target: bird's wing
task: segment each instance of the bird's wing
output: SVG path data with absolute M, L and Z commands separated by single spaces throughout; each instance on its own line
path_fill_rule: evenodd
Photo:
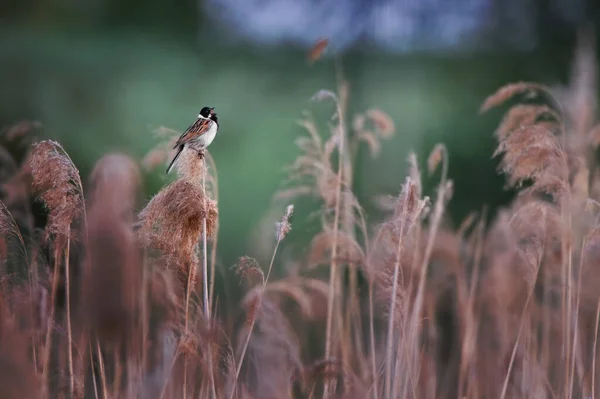
M 189 126 L 186 130 L 180 137 L 173 148 L 177 148 L 179 146 L 184 145 L 189 142 L 199 137 L 209 131 L 212 121 L 208 119 L 198 118 L 193 124 Z

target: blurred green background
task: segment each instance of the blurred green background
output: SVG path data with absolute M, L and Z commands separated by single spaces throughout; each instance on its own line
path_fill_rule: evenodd
M 45 127 L 44 135 L 61 141 L 86 178 L 95 161 L 108 151 L 123 151 L 139 159 L 158 143 L 152 132 L 158 125 L 184 131 L 204 105 L 214 106 L 220 117 L 221 133 L 209 149 L 218 165 L 221 227 L 219 239 L 220 264 L 230 267 L 241 254 L 261 256 L 252 237 L 265 214 L 272 209 L 271 199 L 286 175 L 284 169 L 299 154 L 293 140 L 304 131 L 296 123 L 305 108 L 316 112 L 322 118 L 330 117 L 331 108 L 307 101 L 318 89 L 335 89 L 333 61 L 329 55 L 311 67 L 306 61 L 307 48 L 293 43 L 266 46 L 246 40 L 228 40 L 226 24 L 217 24 L 201 2 L 156 0 L 78 2 L 65 0 L 55 2 L 4 0 L 0 10 L 0 128 L 22 120 L 40 120 Z M 450 175 L 456 185 L 449 212 L 456 224 L 471 210 L 480 210 L 485 204 L 493 208 L 510 199 L 491 157 L 495 144 L 492 134 L 502 112 L 479 115 L 477 109 L 486 96 L 504 84 L 518 80 L 533 80 L 551 84 L 566 83 L 575 41 L 575 29 L 557 28 L 548 21 L 537 25 L 540 40 L 534 49 L 524 52 L 504 47 L 485 51 L 439 52 L 394 52 L 358 45 L 345 48 L 342 57 L 345 75 L 351 86 L 351 113 L 374 107 L 387 112 L 396 122 L 396 137 L 384 143 L 381 155 L 373 160 L 364 147 L 356 164 L 356 192 L 372 224 L 379 220 L 371 199 L 378 194 L 397 194 L 404 179 L 407 153 L 415 149 L 422 165 L 436 142 L 444 142 L 450 151 Z M 302 244 L 320 228 L 309 216 L 313 202 L 301 203 L 294 216 L 293 235 Z M 146 178 L 145 197 L 150 198 L 167 180 L 162 167 Z M 430 196 L 435 178 L 426 180 Z

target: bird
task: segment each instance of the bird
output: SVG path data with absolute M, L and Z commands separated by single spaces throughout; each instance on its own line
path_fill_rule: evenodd
M 214 111 L 214 108 L 205 106 L 200 111 L 195 122 L 187 128 L 177 141 L 173 149 L 178 149 L 176 154 L 166 170 L 166 174 L 168 174 L 176 161 L 186 147 L 193 150 L 197 151 L 201 158 L 204 154 L 204 149 L 210 145 L 214 139 L 219 129 L 218 119 L 217 115 Z

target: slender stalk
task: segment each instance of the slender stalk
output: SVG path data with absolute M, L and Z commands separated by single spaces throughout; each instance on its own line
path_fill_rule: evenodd
M 97 399 L 99 398 L 98 392 L 98 388 L 96 378 L 96 372 L 93 359 L 93 351 L 92 347 L 91 340 L 88 340 L 88 347 L 89 353 L 90 365 L 92 373 L 92 379 L 95 397 Z
M 215 226 L 215 230 L 213 242 L 211 246 L 210 265 L 210 274 L 209 272 L 210 277 L 209 298 L 209 310 L 210 308 L 212 313 L 213 309 L 214 297 L 214 292 L 216 269 L 217 244 L 218 231 L 218 219 Z
M 141 337 L 142 341 L 141 362 L 141 370 L 140 372 L 143 376 L 143 371 L 146 366 L 147 347 L 149 347 L 148 338 L 149 322 L 150 324 L 149 316 L 148 301 L 149 303 L 148 292 L 149 275 L 151 275 L 147 269 L 149 262 L 147 262 L 147 254 L 144 248 L 142 257 L 143 261 L 142 266 L 142 282 L 141 297 L 139 298 L 141 310 Z
M 52 348 L 52 335 L 55 313 L 55 304 L 60 274 L 60 262 L 57 260 L 60 259 L 60 252 L 57 247 L 55 250 L 55 265 L 53 273 L 53 277 L 50 302 L 50 313 L 48 316 L 45 338 L 44 357 L 43 376 L 42 378 L 45 384 L 46 391 L 46 395 L 48 395 L 50 386 L 49 377 L 50 360 Z
M 429 263 L 436 237 L 444 211 L 446 200 L 447 181 L 448 169 L 448 155 L 444 146 L 442 161 L 442 172 L 440 184 L 438 190 L 438 196 L 435 203 L 434 210 L 430 224 L 429 233 L 423 258 L 420 269 L 419 283 L 412 311 L 410 326 L 409 345 L 412 345 L 411 357 L 409 361 L 413 361 L 414 352 L 418 345 L 414 345 L 418 342 L 417 329 L 420 324 L 419 319 L 421 314 L 426 281 L 429 267 Z M 420 362 L 420 356 L 419 361 L 411 364 L 418 369 Z M 413 397 L 414 395 L 414 386 L 413 389 Z
M 595 383 L 596 369 L 597 347 L 598 335 L 600 316 L 600 300 L 598 300 L 597 307 L 596 316 L 595 329 L 593 349 L 592 356 L 593 354 L 592 367 L 592 393 L 591 397 L 595 399 Z
M 331 358 L 332 346 L 333 314 L 338 277 L 337 273 L 338 263 L 337 257 L 339 228 L 341 208 L 341 197 L 343 180 L 345 136 L 344 117 L 342 108 L 338 99 L 336 102 L 339 123 L 338 124 L 338 138 L 339 142 L 338 149 L 338 159 L 335 198 L 333 228 L 333 236 L 331 254 L 329 284 L 327 306 L 325 354 L 325 360 Z M 325 380 L 323 398 L 326 399 L 330 396 L 329 387 L 329 380 Z
M 99 369 L 100 373 L 102 390 L 102 395 L 103 399 L 107 399 L 107 394 L 108 390 L 106 380 L 104 363 L 101 349 L 98 338 L 97 340 L 96 338 L 96 347 L 99 365 Z
M 517 350 L 524 325 L 527 312 L 530 303 L 532 298 L 535 291 L 535 284 L 537 280 L 540 267 L 539 262 L 536 268 L 534 277 L 532 287 L 529 291 L 523 310 L 517 335 L 515 343 L 512 351 L 507 373 L 505 377 L 501 394 L 500 399 L 505 399 L 508 387 L 508 383 L 510 379 L 510 376 L 515 359 Z
M 476 289 L 479 278 L 479 270 L 483 253 L 484 235 L 486 212 L 482 212 L 482 219 L 478 226 L 476 233 L 476 239 L 473 268 L 467 301 L 466 323 L 466 330 L 474 333 L 472 335 L 467 333 L 463 334 L 464 339 L 463 344 L 463 348 L 469 345 L 474 345 L 474 343 L 466 342 L 466 339 L 472 339 L 476 336 L 474 332 L 477 327 L 476 307 L 475 303 L 476 299 Z M 458 393 L 458 397 L 463 397 L 463 386 L 465 385 L 471 360 L 471 353 L 468 358 L 464 355 L 464 350 L 460 362 L 460 371 Z M 468 392 L 465 394 L 468 396 Z
M 123 370 L 122 372 L 122 366 L 121 362 L 119 358 L 119 352 L 116 346 L 113 348 L 114 368 L 113 386 L 112 388 L 113 394 L 112 392 L 112 397 L 116 398 L 120 396 L 119 394 L 121 391 L 121 382 Z
M 207 324 L 210 326 L 211 320 L 211 310 L 209 300 L 208 273 L 207 242 L 207 226 L 206 217 L 204 217 L 202 222 L 203 226 L 202 242 L 203 260 L 202 270 L 203 274 L 203 299 L 204 311 Z M 216 398 L 216 391 L 213 368 L 212 355 L 212 345 L 209 340 L 208 356 L 209 362 L 209 370 L 211 389 L 211 394 L 213 398 Z M 205 214 L 207 210 L 206 189 L 206 162 L 203 162 L 202 174 L 202 183 Z M 214 276 L 212 276 L 213 280 Z
M 67 240 L 65 254 L 65 269 L 66 291 L 66 303 L 67 325 L 68 349 L 69 384 L 69 390 L 71 397 L 74 397 L 74 378 L 73 355 L 72 329 L 71 320 L 71 315 L 70 282 L 70 263 L 69 259 L 70 255 L 70 228 L 67 231 Z
M 188 271 L 188 275 L 186 291 L 185 313 L 184 326 L 184 334 L 187 335 L 188 331 L 189 310 L 189 306 L 192 288 L 196 273 L 195 272 L 195 263 L 190 261 L 190 265 Z M 183 398 L 187 397 L 187 355 L 184 355 L 183 385 Z
M 403 220 L 400 229 L 399 238 L 395 260 L 392 287 L 392 291 L 390 303 L 387 334 L 386 357 L 386 368 L 385 391 L 385 397 L 390 399 L 392 379 L 392 359 L 393 335 L 395 312 L 395 308 L 398 286 L 399 271 L 402 257 L 403 238 L 405 225 L 405 220 Z M 408 201 L 405 200 L 403 204 L 402 213 L 402 217 L 404 218 Z
M 219 222 L 218 216 L 215 223 L 214 232 L 214 238 L 211 246 L 210 265 L 210 270 L 209 275 L 210 277 L 208 297 L 209 297 L 209 307 L 211 310 L 211 312 L 216 312 L 213 307 L 214 297 L 214 291 L 216 271 L 217 251 L 217 247 L 219 227 Z M 218 202 L 218 194 L 219 190 L 218 185 L 218 180 L 215 175 L 211 180 L 213 190 L 212 190 L 214 198 L 211 198 Z M 216 165 L 213 158 L 207 152 L 207 161 L 209 166 L 212 167 L 216 174 Z M 204 185 L 206 180 L 203 176 Z
M 230 394 L 229 399 L 233 399 L 236 392 L 237 383 L 243 362 L 249 343 L 256 321 L 258 317 L 254 316 L 251 320 L 248 333 L 244 342 L 240 356 L 240 358 L 237 363 L 236 371 L 232 389 Z M 279 236 L 276 243 L 272 256 L 266 277 L 265 278 L 258 294 L 258 298 L 257 309 L 260 309 L 262 298 L 264 294 L 272 269 L 279 245 L 283 237 Z
M 581 284 L 583 265 L 583 257 L 580 260 L 578 275 L 575 307 L 574 324 L 574 330 L 572 342 L 573 354 L 571 364 L 569 365 L 570 371 L 571 379 L 569 383 L 569 396 L 571 396 L 573 392 L 573 387 L 575 371 L 576 350 L 577 346 L 579 314 L 580 298 L 581 288 Z M 585 241 L 582 243 L 582 247 L 580 253 L 583 253 L 586 244 Z
M 572 271 L 572 252 L 570 243 L 566 243 L 568 249 L 567 252 L 566 283 L 567 287 L 567 297 L 566 320 L 565 319 L 566 327 L 566 338 L 565 336 L 566 344 L 566 365 L 571 364 L 571 358 L 573 355 L 573 349 L 571 346 L 571 337 L 572 333 L 571 329 L 572 315 L 572 277 L 571 279 Z M 568 386 L 572 377 L 570 374 L 570 367 L 565 367 L 566 378 L 565 382 Z M 569 231 L 571 231 L 570 226 L 570 216 L 569 219 Z
M 375 337 L 374 326 L 374 320 L 373 313 L 374 309 L 373 292 L 373 285 L 372 281 L 369 281 L 369 332 L 370 336 L 371 358 L 372 375 L 374 387 L 373 392 L 373 398 L 378 399 L 378 382 L 376 359 Z
M 173 358 L 169 366 L 169 371 L 168 375 L 170 375 L 171 374 L 176 361 L 179 355 L 179 350 L 177 350 L 173 357 Z M 159 399 L 161 399 L 165 396 L 167 388 L 168 388 L 169 384 L 169 379 L 167 378 L 165 383 L 162 388 L 160 394 Z

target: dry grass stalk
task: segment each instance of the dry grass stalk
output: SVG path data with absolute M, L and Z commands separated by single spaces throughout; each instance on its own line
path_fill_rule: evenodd
M 508 175 L 508 184 L 512 186 L 518 186 L 527 181 L 533 181 L 532 186 L 524 193 L 531 193 L 540 192 L 550 194 L 558 200 L 562 199 L 564 195 L 568 193 L 568 171 L 566 155 L 554 134 L 543 127 L 535 125 L 528 127 L 522 127 L 514 131 L 500 143 L 493 156 L 503 154 L 500 167 L 504 173 Z
M 451 194 L 452 183 L 447 179 L 448 167 L 448 157 L 446 148 L 443 146 L 436 146 L 434 153 L 438 151 L 442 153 L 442 163 L 441 180 L 437 192 L 437 198 L 433 208 L 431 217 L 428 228 L 428 235 L 425 248 L 422 257 L 421 265 L 417 285 L 416 295 L 411 313 L 408 330 L 408 344 L 419 342 L 417 337 L 419 322 L 425 295 L 425 290 L 430 261 L 436 240 L 437 234 L 445 208 Z M 408 354 L 407 358 L 416 361 L 420 357 L 414 345 L 408 349 Z M 391 394 L 396 397 L 396 385 Z M 406 384 L 404 389 L 407 389 Z
M 386 397 L 390 397 L 392 388 L 392 365 L 395 360 L 395 356 L 393 356 L 393 345 L 396 309 L 396 305 L 400 275 L 400 266 L 402 263 L 403 248 L 405 244 L 405 237 L 410 231 L 421 215 L 427 203 L 419 198 L 420 194 L 417 183 L 408 177 L 403 187 L 399 200 L 399 206 L 400 212 L 396 220 L 393 221 L 394 229 L 398 229 L 396 256 L 394 262 L 389 310 L 387 335 L 385 389 L 385 393 Z M 399 308 L 403 309 L 403 305 Z
M 261 311 L 263 304 L 263 299 L 265 288 L 268 283 L 277 251 L 281 242 L 291 229 L 290 218 L 293 212 L 293 205 L 289 205 L 282 217 L 281 221 L 277 224 L 275 233 L 276 243 L 266 276 L 262 281 L 261 288 L 252 304 L 249 308 L 248 316 L 249 324 L 247 333 L 242 345 L 241 353 L 238 361 L 232 388 L 229 398 L 233 399 L 236 391 L 237 384 L 244 358 L 246 354 L 254 326 L 258 317 L 257 312 Z M 250 262 L 241 262 L 237 269 L 243 274 L 254 273 L 258 270 L 261 277 L 262 272 L 258 266 Z

